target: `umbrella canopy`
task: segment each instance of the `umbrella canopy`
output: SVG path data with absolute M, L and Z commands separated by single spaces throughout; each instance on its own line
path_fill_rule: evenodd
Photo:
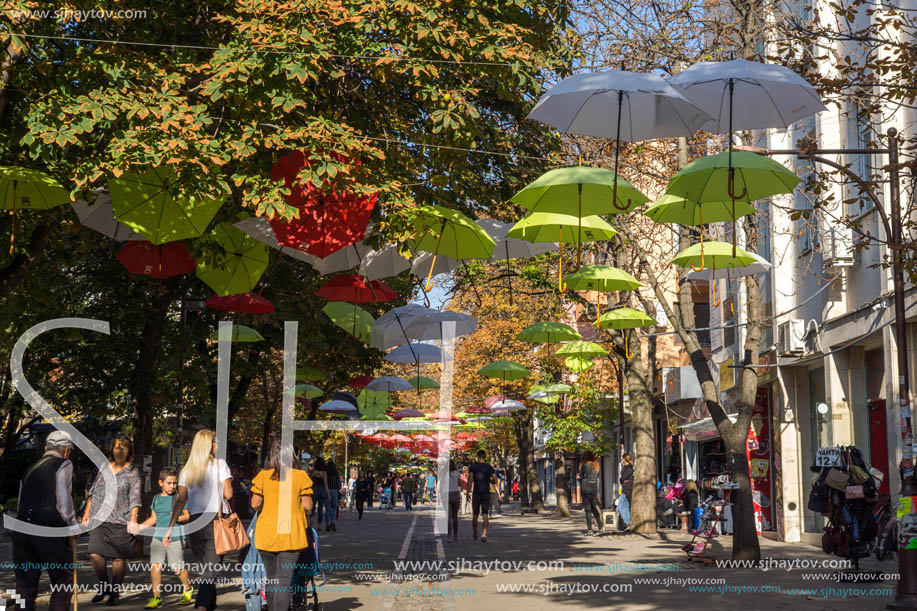
M 527 117 L 546 123 L 565 133 L 585 135 L 630 142 L 667 137 L 689 137 L 710 119 L 709 115 L 665 80 L 654 74 L 609 70 L 602 72 L 577 74 L 564 79 L 543 95 Z
M 370 382 L 374 379 L 372 376 L 364 375 L 365 376 L 360 376 L 353 379 L 348 382 L 346 385 L 356 389 L 363 388 Z
M 690 267 L 696 271 L 702 268 L 707 269 L 740 268 L 755 263 L 756 259 L 748 252 L 743 249 L 724 242 L 711 241 L 704 243 L 698 243 L 682 251 L 673 259 L 671 263 L 684 267 Z
M 8 210 L 27 209 L 39 209 L 44 210 L 51 209 L 71 201 L 69 193 L 54 179 L 43 171 L 14 166 L 0 166 L 0 209 Z
M 544 387 L 543 391 L 550 394 L 563 394 L 568 393 L 573 391 L 573 387 L 566 384 L 558 383 L 550 385 Z
M 597 328 L 617 329 L 615 330 L 642 328 L 644 327 L 657 326 L 658 322 L 654 318 L 643 312 L 635 309 L 623 307 L 612 310 L 605 313 L 600 316 L 596 324 Z
M 345 274 L 329 280 L 314 294 L 330 301 L 342 301 L 352 303 L 367 303 L 392 301 L 398 297 L 397 293 L 381 281 L 377 280 L 368 282 L 358 275 L 352 274 Z
M 500 379 L 506 382 L 522 379 L 528 377 L 531 373 L 529 369 L 515 362 L 503 360 L 499 360 L 486 365 L 478 370 L 477 374 L 487 377 Z
M 296 381 L 301 382 L 301 381 L 310 382 L 321 381 L 325 379 L 325 374 L 315 368 L 306 366 L 298 368 L 296 374 Z
M 440 385 L 437 381 L 429 377 L 420 375 L 415 375 L 415 376 L 407 380 L 412 387 L 418 391 L 422 390 L 439 389 Z
M 377 419 L 387 410 L 391 407 L 391 395 L 383 391 L 375 391 L 364 388 L 358 396 L 357 399 L 359 410 L 365 415 L 371 415 Z
M 529 389 L 529 394 L 527 399 L 547 404 L 552 404 L 558 402 L 560 399 L 559 395 L 551 393 L 545 392 L 545 385 L 532 385 Z
M 379 250 L 372 250 L 365 254 L 360 264 L 359 274 L 367 280 L 377 280 L 396 276 L 411 268 L 411 261 L 401 255 L 398 244 L 390 244 Z
M 688 280 L 703 280 L 707 281 L 724 279 L 737 278 L 762 273 L 767 271 L 772 267 L 771 263 L 756 253 L 748 252 L 757 261 L 746 266 L 735 268 L 723 268 L 714 270 L 706 269 L 699 271 L 692 271 L 687 274 Z
M 317 259 L 312 264 L 315 271 L 322 275 L 327 275 L 351 269 L 360 265 L 363 259 L 372 249 L 361 241 L 356 243 L 346 246 L 321 259 Z
M 493 240 L 483 229 L 460 212 L 439 206 L 423 206 L 418 209 L 414 222 L 414 238 L 412 246 L 415 250 L 433 253 L 435 259 L 439 254 L 458 260 L 477 258 L 487 259 L 491 256 L 495 245 Z M 432 288 L 432 262 L 426 285 L 427 292 Z
M 79 220 L 80 224 L 120 242 L 136 240 L 144 240 L 143 236 L 135 232 L 131 228 L 115 219 L 110 194 L 106 191 L 97 190 L 97 194 L 91 205 L 83 199 L 70 203 Z
M 174 242 L 162 245 L 155 245 L 145 241 L 130 241 L 122 249 L 118 255 L 118 259 L 130 273 L 149 276 L 159 279 L 191 273 L 195 270 L 195 264 L 183 242 Z
M 394 308 L 381 316 L 373 325 L 370 346 L 383 350 L 417 340 L 442 339 L 442 323 L 454 320 L 456 336 L 472 333 L 477 327 L 477 321 L 473 316 L 454 312 L 443 312 L 412 303 L 404 306 Z
M 264 337 L 254 329 L 243 325 L 234 324 L 232 332 L 231 341 L 235 342 L 248 343 L 263 341 Z M 209 337 L 210 339 L 217 340 L 219 339 L 219 331 L 214 331 Z
M 636 289 L 642 285 L 630 274 L 623 270 L 614 267 L 603 265 L 583 266 L 577 271 L 566 276 L 565 282 L 569 290 L 599 291 L 604 292 Z
M 528 326 L 517 335 L 515 339 L 535 343 L 555 343 L 580 339 L 582 338 L 581 334 L 573 328 L 568 325 L 557 322 L 539 322 Z
M 552 242 L 572 243 L 587 242 L 613 239 L 617 232 L 605 221 L 597 216 L 577 217 L 566 214 L 534 212 L 526 216 L 515 224 L 509 232 L 508 236 L 532 242 Z
M 399 410 L 391 416 L 396 420 L 400 420 L 405 418 L 414 417 L 422 417 L 425 415 L 421 412 L 419 410 L 407 408 Z
M 410 268 L 413 275 L 420 279 L 424 279 L 424 276 L 434 277 L 446 273 L 450 273 L 459 267 L 464 262 L 441 255 L 435 255 L 432 253 L 425 252 L 419 254 L 412 260 Z
M 617 194 L 615 200 L 614 193 L 615 173 L 606 169 L 581 166 L 574 166 L 550 170 L 528 185 L 509 200 L 535 212 L 554 213 L 575 216 L 579 218 L 603 214 L 628 212 L 647 202 L 648 198 L 622 178 L 617 177 Z
M 308 384 L 298 384 L 294 386 L 294 394 L 298 397 L 303 397 L 310 400 L 324 395 L 324 391 L 314 385 Z
M 219 246 L 223 252 L 217 254 L 214 261 L 200 260 L 197 264 L 196 275 L 216 293 L 220 296 L 248 293 L 255 287 L 268 265 L 269 261 L 268 248 L 229 223 L 225 222 L 220 224 L 207 236 L 201 241 L 213 243 Z
M 294 151 L 278 159 L 271 170 L 271 181 L 282 181 L 291 194 L 284 199 L 299 210 L 299 217 L 288 222 L 278 218 L 270 221 L 280 245 L 298 248 L 319 258 L 324 258 L 341 249 L 363 239 L 377 198 L 376 193 L 368 196 L 321 190 L 309 182 L 303 183 L 299 177 L 300 171 L 312 163 L 303 151 Z
M 364 387 L 369 390 L 389 392 L 394 392 L 412 390 L 413 386 L 405 379 L 395 376 L 385 376 L 374 379 Z
M 452 356 L 433 344 L 419 343 L 410 343 L 398 347 L 386 354 L 384 359 L 391 362 L 402 363 L 437 363 L 454 360 Z
M 389 437 L 389 441 L 398 442 L 396 443 L 409 442 L 413 440 L 409 437 L 399 433 L 395 433 Z
M 477 319 L 469 314 L 444 310 L 433 310 L 417 314 L 404 326 L 406 333 L 413 339 L 424 341 L 444 339 L 443 326 L 449 322 L 454 323 L 454 331 L 455 337 L 466 335 L 474 332 L 477 328 Z
M 812 114 L 826 110 L 813 86 L 793 71 L 783 66 L 753 62 L 743 59 L 721 62 L 699 62 L 669 79 L 669 83 L 681 91 L 687 98 L 712 118 L 711 124 L 704 125 L 704 130 L 716 133 L 727 133 L 732 130 L 747 130 L 769 128 L 787 128 L 797 121 Z
M 746 199 L 750 201 L 778 194 L 791 193 L 801 179 L 780 163 L 769 158 L 754 153 L 741 151 L 732 152 L 732 173 L 735 177 L 730 179 L 729 151 L 714 155 L 702 157 L 691 162 L 676 173 L 669 183 L 667 193 L 697 202 L 720 202 L 734 199 Z
M 364 343 L 368 343 L 370 336 L 370 332 L 372 325 L 375 320 L 371 314 L 354 304 L 343 302 L 329 302 L 321 309 L 334 324 Z
M 204 303 L 205 307 L 226 312 L 256 314 L 272 313 L 276 309 L 270 301 L 254 293 L 245 293 L 243 294 L 231 295 L 223 297 L 217 296 L 213 296 L 207 299 Z
M 491 405 L 491 410 L 494 412 L 504 411 L 503 412 L 526 410 L 526 406 L 522 403 L 516 400 L 510 399 L 503 399 L 503 400 L 496 402 Z
M 711 202 L 697 203 L 675 195 L 665 194 L 643 213 L 657 223 L 674 223 L 691 226 L 702 225 L 707 223 L 733 221 L 740 217 L 756 213 L 755 208 L 745 201 L 735 201 L 735 213 L 731 202 Z
M 601 346 L 594 342 L 580 340 L 567 343 L 557 350 L 555 354 L 566 357 L 573 356 L 588 358 L 607 355 L 609 353 Z
M 348 415 L 356 412 L 359 410 L 349 402 L 341 400 L 331 400 L 320 405 L 318 409 L 323 412 L 335 413 Z
M 443 411 L 437 411 L 427 414 L 427 418 L 431 420 L 453 422 L 459 421 L 460 420 L 456 415 L 449 412 Z
M 223 203 L 220 196 L 207 196 L 201 197 L 184 193 L 174 168 L 170 165 L 165 167 L 152 167 L 141 174 L 125 173 L 121 177 L 108 181 L 115 218 L 153 243 L 158 244 L 202 236 L 210 222 Z
M 252 217 L 234 223 L 234 226 L 242 231 L 254 239 L 290 257 L 313 265 L 318 260 L 318 258 L 297 249 L 279 245 L 276 237 L 269 221 L 263 217 Z
M 495 245 L 491 259 L 496 260 L 501 259 L 505 260 L 519 258 L 529 258 L 559 249 L 558 243 L 544 242 L 535 243 L 507 236 L 514 224 L 490 219 L 476 219 L 476 223 L 481 226 L 494 241 Z
M 590 369 L 594 366 L 594 362 L 588 358 L 576 356 L 570 356 L 565 359 L 565 366 L 572 371 L 578 373 L 582 373 Z

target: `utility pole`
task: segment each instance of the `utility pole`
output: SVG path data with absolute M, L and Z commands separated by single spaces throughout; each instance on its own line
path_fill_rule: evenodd
M 911 505 L 910 497 L 917 497 L 917 480 L 914 476 L 914 466 L 917 461 L 917 448 L 914 444 L 909 395 L 910 391 L 903 263 L 904 245 L 902 234 L 897 131 L 893 126 L 887 130 L 888 147 L 883 149 L 847 149 L 777 150 L 754 147 L 734 147 L 765 155 L 791 155 L 831 167 L 841 172 L 860 186 L 862 192 L 871 199 L 880 217 L 889 240 L 888 247 L 892 253 L 892 274 L 899 397 L 899 418 L 903 448 L 903 459 L 899 468 L 902 485 L 899 496 Z M 835 154 L 846 155 L 866 155 L 883 154 L 888 156 L 888 171 L 890 182 L 890 210 L 886 212 L 881 202 L 862 179 L 845 166 L 822 156 Z M 908 549 L 909 540 L 899 536 L 898 549 L 899 577 L 895 601 L 886 607 L 894 611 L 917 611 L 917 549 Z M 908 512 L 899 522 L 899 533 L 907 532 L 909 526 L 917 528 L 917 513 Z

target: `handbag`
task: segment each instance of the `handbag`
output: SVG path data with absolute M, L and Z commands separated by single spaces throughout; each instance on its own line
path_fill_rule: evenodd
M 849 483 L 850 477 L 848 474 L 836 468 L 832 467 L 828 472 L 825 480 L 825 484 L 830 487 L 840 491 L 845 491 Z
M 850 485 L 845 488 L 845 499 L 860 499 L 864 498 L 864 490 L 862 485 Z
M 214 531 L 214 546 L 217 555 L 224 555 L 240 550 L 250 544 L 250 540 L 241 521 L 235 512 L 230 511 L 225 519 L 219 512 L 213 523 Z
M 850 468 L 851 477 L 856 484 L 863 484 L 871 477 L 869 473 L 866 472 L 866 470 L 856 465 L 852 465 Z
M 823 482 L 816 482 L 810 493 L 807 505 L 807 509 L 818 513 L 827 513 L 829 508 L 829 498 L 830 490 Z

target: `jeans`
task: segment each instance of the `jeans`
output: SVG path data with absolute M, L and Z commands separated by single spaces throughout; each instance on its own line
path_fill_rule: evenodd
M 617 507 L 617 511 L 618 515 L 625 526 L 626 527 L 630 525 L 630 503 L 627 495 L 621 495 L 618 500 Z
M 402 493 L 406 510 L 409 511 L 412 509 L 413 501 L 413 493 L 411 492 L 403 491 Z
M 314 497 L 314 509 L 313 514 L 316 515 L 316 524 L 321 525 L 323 521 L 327 522 L 329 508 L 328 505 L 328 496 L 323 488 L 319 488 L 315 490 Z
M 448 521 L 448 537 L 457 538 L 458 526 L 458 514 L 460 506 L 460 493 L 457 491 L 450 491 L 448 495 L 449 508 Z
M 259 550 L 267 579 L 265 589 L 267 601 L 267 607 L 269 611 L 285 611 L 289 609 L 292 596 L 292 579 L 296 563 L 300 553 L 300 550 L 275 552 Z
M 599 511 L 595 492 L 589 492 L 581 489 L 582 499 L 582 503 L 586 518 L 587 530 L 592 532 L 592 517 L 594 516 L 597 523 L 597 527 L 601 527 L 602 524 L 601 515 Z
M 338 516 L 339 490 L 330 490 L 330 500 L 328 506 L 327 512 L 328 520 L 328 524 L 333 524 L 336 520 Z
M 220 561 L 220 557 L 216 554 L 214 542 L 214 530 L 212 523 L 199 530 L 188 534 L 188 537 L 193 557 L 198 566 L 203 568 L 199 583 L 196 588 L 195 608 L 203 607 L 211 611 L 217 606 L 216 566 Z M 202 514 L 192 514 L 190 518 L 192 522 Z

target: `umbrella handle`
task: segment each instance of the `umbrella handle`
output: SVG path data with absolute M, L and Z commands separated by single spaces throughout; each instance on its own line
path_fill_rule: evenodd
M 742 192 L 738 194 L 735 193 L 734 186 L 734 180 L 735 168 L 730 167 L 728 171 L 727 178 L 727 191 L 729 195 L 733 200 L 738 199 L 744 199 L 747 195 L 747 187 L 743 186 Z
M 631 199 L 628 199 L 626 205 L 622 207 L 618 205 L 617 192 L 617 175 L 616 173 L 613 185 L 613 204 L 616 209 L 620 211 L 627 211 L 631 207 L 632 201 Z
M 705 269 L 704 253 L 703 246 L 703 231 L 701 231 L 700 243 L 701 245 L 701 258 L 700 267 L 695 267 L 692 263 L 691 268 L 694 272 L 699 272 Z
M 563 229 L 561 226 L 559 229 L 559 254 L 558 283 L 558 290 L 561 292 L 565 291 L 567 285 L 563 281 L 563 243 L 562 241 Z
M 629 332 L 626 332 L 624 338 L 625 352 L 625 356 L 627 360 L 633 359 L 635 355 L 630 353 L 629 348 Z
M 713 280 L 712 278 L 713 286 L 713 298 L 712 305 L 715 307 L 717 307 L 722 303 L 717 301 L 717 290 L 715 277 Z
M 432 279 L 434 267 L 437 255 L 438 254 L 434 253 L 432 258 L 431 263 L 425 285 L 425 291 L 429 292 L 433 288 L 433 283 Z

